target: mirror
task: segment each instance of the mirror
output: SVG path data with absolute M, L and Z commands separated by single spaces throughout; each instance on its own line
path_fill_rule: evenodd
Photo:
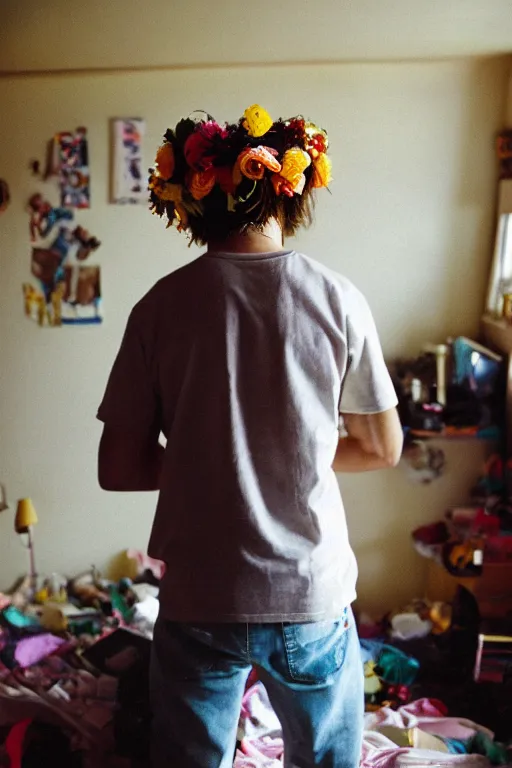
M 486 309 L 489 314 L 499 317 L 503 316 L 503 295 L 512 292 L 512 213 L 502 213 L 498 219 L 494 253 L 491 269 Z

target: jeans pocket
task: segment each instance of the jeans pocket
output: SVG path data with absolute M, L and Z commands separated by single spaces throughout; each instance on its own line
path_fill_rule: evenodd
M 336 621 L 326 621 L 298 624 L 283 624 L 283 637 L 287 660 L 287 664 L 290 677 L 293 682 L 309 684 L 321 684 L 326 682 L 342 667 L 345 657 L 350 633 L 353 629 L 349 622 L 349 614 Z

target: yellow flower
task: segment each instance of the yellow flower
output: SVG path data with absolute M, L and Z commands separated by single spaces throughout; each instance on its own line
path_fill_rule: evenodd
M 321 153 L 313 162 L 313 179 L 312 183 L 314 188 L 327 187 L 332 179 L 332 163 L 329 157 L 325 153 Z
M 170 179 L 174 172 L 175 164 L 174 151 L 172 146 L 169 142 L 165 142 L 157 151 L 155 162 L 157 166 L 159 175 L 164 179 Z
M 255 104 L 246 109 L 244 113 L 245 121 L 244 119 L 243 126 L 251 137 L 260 137 L 267 133 L 273 125 L 273 121 L 267 111 L 259 105 Z
M 282 168 L 280 173 L 282 177 L 288 181 L 294 190 L 301 182 L 301 178 L 305 169 L 310 165 L 311 159 L 308 153 L 297 146 L 286 151 L 283 158 Z

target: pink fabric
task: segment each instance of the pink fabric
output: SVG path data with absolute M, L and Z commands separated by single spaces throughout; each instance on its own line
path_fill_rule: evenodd
M 283 756 L 284 748 L 283 739 L 280 737 L 275 738 L 269 737 L 261 737 L 263 738 L 242 739 L 241 745 L 241 749 L 244 754 L 248 756 L 254 756 L 259 757 L 263 756 L 270 759 L 278 759 Z
M 165 563 L 159 560 L 152 558 L 143 552 L 135 549 L 129 549 L 127 552 L 127 557 L 136 561 L 139 569 L 139 575 L 143 573 L 147 570 L 151 571 L 156 579 L 160 581 L 163 577 L 165 572 Z
M 362 755 L 360 768 L 427 768 L 431 766 L 435 768 L 489 768 L 490 764 L 485 757 L 478 755 L 463 755 L 411 748 L 400 748 L 384 735 L 377 732 L 365 732 L 363 740 Z
M 245 737 L 253 742 L 263 737 L 281 737 L 281 726 L 279 720 L 270 703 L 267 692 L 262 683 L 259 682 L 246 691 L 242 701 L 241 715 L 244 725 Z
M 21 668 L 26 668 L 36 664 L 59 649 L 66 642 L 62 639 L 50 634 L 41 634 L 21 639 L 18 643 L 15 650 L 15 658 Z
M 447 738 L 468 738 L 478 730 L 493 739 L 493 733 L 481 726 L 466 719 L 446 717 L 447 709 L 443 703 L 435 700 L 420 699 L 402 707 L 397 711 L 387 708 L 365 715 L 365 730 L 362 749 L 361 768 L 438 768 L 489 768 L 490 764 L 485 757 L 478 755 L 461 755 L 408 747 L 399 747 L 377 729 L 383 726 L 393 726 L 403 729 L 418 727 L 427 732 Z M 242 743 L 242 751 L 238 751 L 234 763 L 234 768 L 282 768 L 283 744 L 278 720 L 271 707 L 265 688 L 261 683 L 257 683 L 244 695 L 241 717 L 245 733 Z
M 446 709 L 442 703 L 434 700 L 421 699 L 402 707 L 395 711 L 389 708 L 385 708 L 365 715 L 365 730 L 375 730 L 382 726 L 394 726 L 405 729 L 420 727 L 423 731 L 446 738 L 463 739 L 468 739 L 478 731 L 493 739 L 494 735 L 491 731 L 467 719 L 454 717 L 445 717 Z
M 270 759 L 260 756 L 249 757 L 237 750 L 234 763 L 232 768 L 282 768 L 283 763 L 279 760 Z

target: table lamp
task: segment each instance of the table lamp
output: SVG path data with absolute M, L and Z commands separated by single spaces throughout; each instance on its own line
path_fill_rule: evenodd
M 30 565 L 29 575 L 32 589 L 37 589 L 37 576 L 35 566 L 34 546 L 32 528 L 38 521 L 37 515 L 33 504 L 31 498 L 25 498 L 18 501 L 15 519 L 15 531 L 19 534 L 25 534 L 29 537 L 27 547 L 29 551 Z

